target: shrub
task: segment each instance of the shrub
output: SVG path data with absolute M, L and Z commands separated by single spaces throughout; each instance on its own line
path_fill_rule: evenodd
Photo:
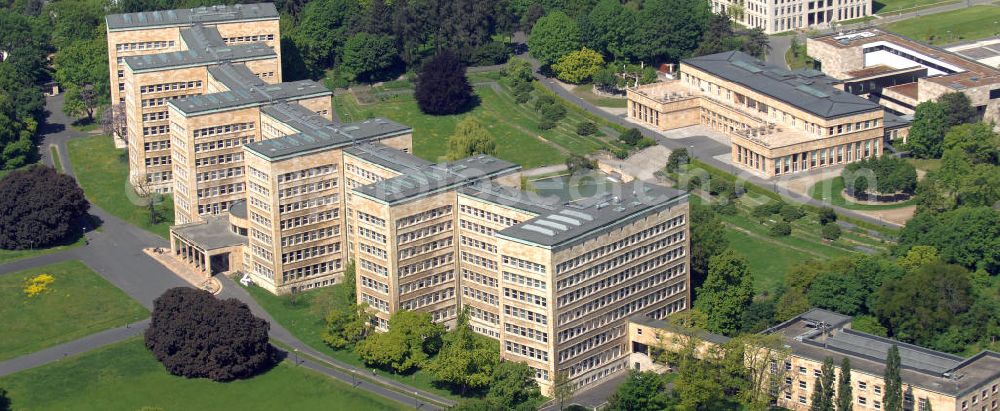
M 514 97 L 515 101 L 519 104 L 523 104 L 526 103 L 531 100 L 531 94 L 528 92 L 515 92 Z
M 799 207 L 789 204 L 783 204 L 779 211 L 783 220 L 787 222 L 792 222 L 797 220 L 803 217 L 804 213 Z
M 837 216 L 834 210 L 830 207 L 824 207 L 819 210 L 818 215 L 818 220 L 821 225 L 826 225 L 833 222 L 837 221 Z
M 555 122 L 546 118 L 542 118 L 544 119 L 540 120 L 537 126 L 540 130 L 547 130 L 551 129 L 555 127 Z
M 565 163 L 569 172 L 572 174 L 574 174 L 580 171 L 594 169 L 596 166 L 594 162 L 584 156 L 577 154 L 572 154 L 566 159 Z
M 841 236 L 842 232 L 841 228 L 836 224 L 825 224 L 821 230 L 821 234 L 823 238 L 832 241 L 837 239 Z
M 43 273 L 26 280 L 23 292 L 27 297 L 31 298 L 48 291 L 48 286 L 52 284 L 55 280 L 55 279 L 52 275 Z
M 791 226 L 788 222 L 780 221 L 770 227 L 770 234 L 773 236 L 787 236 L 791 234 Z
M 567 109 L 561 104 L 553 104 L 545 106 L 541 109 L 541 113 L 544 118 L 554 122 L 561 120 L 565 117 L 567 113 Z
M 690 158 L 688 152 L 685 147 L 672 151 L 668 157 L 667 163 L 665 167 L 668 172 L 675 172 L 679 170 L 681 166 L 690 163 Z
M 534 110 L 541 112 L 543 108 L 549 106 L 557 104 L 557 103 L 554 97 L 549 95 L 540 95 L 536 100 L 534 104 Z
M 559 79 L 568 83 L 579 84 L 587 82 L 603 68 L 604 64 L 603 56 L 599 53 L 585 47 L 583 49 L 569 53 L 559 58 L 557 62 L 551 67 Z
M 643 137 L 640 130 L 636 128 L 630 128 L 619 136 L 619 139 L 624 142 L 630 146 L 635 146 Z
M 502 64 L 506 62 L 510 56 L 510 49 L 504 42 L 492 41 L 473 49 L 470 63 L 481 66 Z
M 585 121 L 578 124 L 576 130 L 576 134 L 583 136 L 593 135 L 598 132 L 598 128 L 596 124 L 590 121 Z
M 653 146 L 657 144 L 655 140 L 651 138 L 647 137 L 643 137 L 634 145 L 638 149 L 642 149 L 647 148 Z
M 150 324 L 145 333 L 145 345 L 171 374 L 193 378 L 209 378 L 216 381 L 226 381 L 253 376 L 273 364 L 275 357 L 268 336 L 269 326 L 268 322 L 253 315 L 247 305 L 236 299 L 219 300 L 206 291 L 184 287 L 170 288 L 155 300 Z
M 74 231 L 75 226 L 79 219 L 85 216 L 90 206 L 84 196 L 83 192 L 72 177 L 59 173 L 51 167 L 35 166 L 12 172 L 0 181 L 0 242 L 0 249 L 25 249 L 51 246 L 67 239 Z
M 612 149 L 612 153 L 616 158 L 621 159 L 626 159 L 629 155 L 629 150 L 624 148 L 616 147 Z
M 421 111 L 426 114 L 437 115 L 455 114 L 470 108 L 475 100 L 472 88 L 465 75 L 465 66 L 458 57 L 449 51 L 445 50 L 430 58 L 422 67 L 416 80 L 415 97 Z

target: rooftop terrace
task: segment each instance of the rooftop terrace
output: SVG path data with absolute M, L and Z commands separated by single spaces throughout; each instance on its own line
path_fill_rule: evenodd
M 269 139 L 247 144 L 246 148 L 270 160 L 281 160 L 289 157 L 319 150 L 327 150 L 365 142 L 374 139 L 384 138 L 412 132 L 411 128 L 391 121 L 379 118 L 341 125 L 335 124 L 297 104 L 281 103 L 262 107 L 261 112 L 298 131 L 297 133 L 277 138 Z M 405 155 L 409 154 L 398 152 Z
M 391 205 L 417 199 L 428 195 L 463 186 L 479 181 L 493 178 L 518 171 L 521 167 L 515 164 L 486 155 L 478 155 L 451 162 L 431 165 L 415 171 L 371 184 L 355 188 L 354 192 L 368 198 Z
M 300 80 L 302 81 L 289 82 L 259 86 L 252 86 L 216 93 L 188 97 L 180 99 L 171 100 L 167 103 L 188 116 L 197 115 L 246 107 L 258 106 L 281 102 L 290 102 L 302 99 L 332 95 L 331 91 L 321 84 L 310 80 Z
M 248 21 L 278 19 L 279 15 L 273 3 L 221 5 L 195 8 L 118 14 L 113 14 L 106 16 L 107 27 L 109 31 L 118 31 L 131 30 L 155 27 L 183 26 L 198 23 L 220 23 L 236 21 Z

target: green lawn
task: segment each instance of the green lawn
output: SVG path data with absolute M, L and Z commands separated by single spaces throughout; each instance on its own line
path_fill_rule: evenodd
M 946 44 L 989 37 L 1000 33 L 1000 7 L 992 5 L 982 5 L 941 13 L 918 17 L 891 24 L 885 27 L 888 31 L 895 32 L 934 45 Z
M 128 165 L 124 151 L 115 148 L 112 138 L 107 136 L 91 136 L 69 140 L 67 144 L 69 151 L 68 155 L 79 183 L 91 203 L 130 223 L 166 238 L 174 216 L 172 197 L 165 197 L 164 203 L 157 207 L 162 219 L 158 224 L 150 224 L 148 209 L 141 204 L 128 183 Z
M 620 98 L 606 97 L 600 96 L 594 93 L 592 84 L 577 85 L 572 89 L 573 94 L 596 106 L 614 108 L 627 108 L 627 99 L 623 96 Z
M 0 275 L 0 326 L 3 336 L 0 340 L 0 361 L 37 351 L 41 349 L 74 340 L 96 332 L 133 322 L 147 317 L 149 313 L 146 309 L 80 262 L 74 260 L 38 267 L 33 269 Z M 25 280 L 42 273 L 51 274 L 56 279 L 43 294 L 29 298 L 22 291 Z
M 935 171 L 939 169 L 941 165 L 941 159 L 927 159 L 907 158 L 906 161 L 913 165 L 916 169 L 924 171 Z
M 409 409 L 405 405 L 373 395 L 305 368 L 283 363 L 263 374 L 247 380 L 220 383 L 205 379 L 190 379 L 169 375 L 145 348 L 141 339 L 135 338 L 65 360 L 0 378 L 0 385 L 8 391 L 14 409 L 49 410 L 139 410 L 145 407 L 166 410 L 211 410 L 230 409 L 271 411 L 276 410 L 394 410 Z
M 364 362 L 351 350 L 335 350 L 326 345 L 322 340 L 321 336 L 325 323 L 320 301 L 329 293 L 331 289 L 318 289 L 310 290 L 297 294 L 294 302 L 287 296 L 277 296 L 257 286 L 252 286 L 246 288 L 256 301 L 279 323 L 291 332 L 295 337 L 318 351 L 336 359 L 355 366 L 365 368 Z M 378 375 L 396 380 L 408 385 L 448 398 L 457 400 L 461 398 L 453 394 L 449 390 L 436 387 L 433 383 L 433 377 L 422 370 L 412 374 L 404 376 L 386 372 L 382 372 Z
M 479 105 L 469 112 L 457 115 L 432 116 L 421 113 L 405 82 L 392 82 L 390 88 L 376 88 L 362 93 L 364 104 L 349 93 L 338 93 L 334 99 L 335 108 L 344 122 L 358 121 L 372 117 L 384 117 L 408 125 L 414 129 L 414 154 L 430 161 L 442 161 L 447 152 L 447 141 L 454 131 L 456 124 L 467 117 L 472 117 L 488 128 L 497 141 L 498 157 L 521 165 L 526 168 L 563 163 L 569 153 L 586 154 L 610 146 L 609 137 L 582 137 L 575 133 L 577 124 L 587 119 L 584 114 L 570 108 L 565 119 L 558 122 L 555 128 L 548 130 L 539 130 L 536 126 L 541 116 L 527 104 L 517 104 L 507 87 L 495 81 L 497 74 L 492 72 L 470 74 L 470 80 L 475 84 L 474 89 L 480 100 Z M 607 136 L 617 137 L 617 131 L 604 126 L 601 131 Z
M 49 145 L 50 156 L 52 160 L 55 169 L 61 173 L 64 171 L 59 153 L 58 146 L 54 145 Z
M 830 204 L 854 210 L 881 210 L 892 209 L 909 206 L 916 203 L 916 199 L 912 198 L 906 201 L 892 204 L 879 205 L 861 204 L 849 200 L 842 194 L 845 187 L 844 182 L 842 177 L 836 177 L 828 180 L 821 181 L 810 188 L 809 193 L 812 198 L 830 203 Z
M 948 4 L 957 3 L 959 0 L 877 0 L 872 3 L 873 11 L 877 14 L 886 14 L 904 11 L 913 11 L 924 8 Z
M 797 47 L 791 47 L 786 51 L 785 58 L 786 63 L 790 66 L 788 67 L 793 70 L 805 68 L 812 68 L 814 64 L 814 60 L 807 55 L 807 47 L 803 44 L 801 44 Z
M 19 250 L 0 250 L 0 264 L 22 259 L 35 257 L 69 249 L 80 246 L 84 244 L 84 238 L 80 235 L 78 238 L 72 239 L 65 244 L 55 246 L 41 249 Z

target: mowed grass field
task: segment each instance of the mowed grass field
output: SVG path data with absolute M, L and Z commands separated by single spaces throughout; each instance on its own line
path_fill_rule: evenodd
M 874 0 L 872 7 L 875 14 L 887 14 L 897 12 L 913 11 L 924 8 L 948 4 L 956 3 L 960 0 Z
M 74 340 L 107 329 L 116 327 L 148 317 L 148 311 L 138 303 L 79 261 L 72 260 L 0 275 L 0 346 L 0 361 L 8 359 Z M 24 281 L 42 273 L 52 275 L 55 279 L 45 293 L 29 298 L 23 293 Z
M 115 148 L 112 138 L 108 136 L 91 136 L 68 140 L 67 145 L 69 151 L 68 155 L 77 179 L 87 198 L 91 203 L 132 224 L 166 238 L 174 217 L 172 197 L 164 196 L 164 202 L 156 207 L 162 219 L 158 224 L 150 224 L 148 208 L 141 205 L 128 182 L 128 165 L 124 151 Z
M 298 410 L 401 410 L 409 408 L 402 404 L 378 397 L 305 368 L 283 363 L 251 379 L 220 383 L 205 379 L 191 379 L 169 375 L 145 347 L 140 337 L 126 341 L 98 349 L 82 355 L 0 378 L 0 385 L 8 391 L 14 409 L 35 410 L 139 410 L 144 408 L 166 410 L 213 410 L 236 409 L 247 411 Z
M 939 45 L 985 38 L 996 35 L 1000 32 L 1000 7 L 993 5 L 980 5 L 947 12 L 918 17 L 902 21 L 885 26 L 886 30 L 898 33 L 908 37 L 935 45 Z
M 490 131 L 497 143 L 497 157 L 519 164 L 527 169 L 547 165 L 562 164 L 570 153 L 587 154 L 610 146 L 609 141 L 617 137 L 617 132 L 599 124 L 604 137 L 580 136 L 575 133 L 577 124 L 586 120 L 583 115 L 569 107 L 565 118 L 556 123 L 556 127 L 549 130 L 539 130 L 537 125 L 541 117 L 532 107 L 533 101 L 523 104 L 517 104 L 508 87 L 497 80 L 495 72 L 469 74 L 480 104 L 468 112 L 456 115 L 434 116 L 421 113 L 412 94 L 412 84 L 406 81 L 395 81 L 362 93 L 367 101 L 363 102 L 350 92 L 339 91 L 334 99 L 334 107 L 343 122 L 352 122 L 374 117 L 383 117 L 409 126 L 414 129 L 413 145 L 415 155 L 433 162 L 442 161 L 447 153 L 448 138 L 453 134 L 458 122 L 470 117 L 475 119 Z

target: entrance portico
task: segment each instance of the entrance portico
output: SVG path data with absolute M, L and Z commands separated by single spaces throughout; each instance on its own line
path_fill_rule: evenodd
M 242 264 L 243 247 L 247 244 L 247 238 L 239 233 L 239 229 L 233 227 L 227 215 L 205 217 L 205 221 L 171 227 L 170 236 L 171 252 L 175 257 L 208 276 L 227 272 L 233 269 L 238 269 Z

